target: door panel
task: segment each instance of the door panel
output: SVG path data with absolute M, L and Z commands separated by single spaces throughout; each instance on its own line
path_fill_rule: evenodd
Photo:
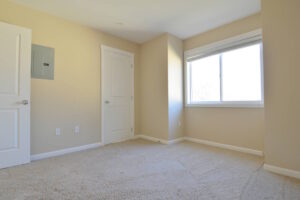
M 5 84 L 0 84 L 0 95 L 18 95 L 19 81 L 19 66 L 20 56 L 19 58 L 20 50 L 20 34 L 16 32 L 9 30 L 5 29 L 4 31 L 0 33 L 0 43 L 2 48 L 6 48 L 1 50 L 0 58 L 1 66 L 1 70 L 7 72 L 5 73 L 0 73 L 0 83 L 7 83 Z
M 18 147 L 18 138 L 19 140 L 18 133 L 18 123 L 19 125 L 18 118 L 18 111 L 15 109 L 11 109 L 13 110 L 0 110 L 0 151 L 3 150 L 9 150 L 14 149 Z
M 24 28 L 0 22 L 0 101 L 0 169 L 20 164 L 28 163 L 30 160 L 30 71 L 31 49 L 31 31 Z M 24 100 L 28 102 L 27 104 Z
M 123 63 L 122 60 L 116 62 L 112 64 L 112 82 L 111 80 L 112 88 L 112 96 L 115 97 L 123 97 L 130 96 L 130 77 L 131 79 L 130 72 L 130 63 L 126 63 L 126 62 L 125 58 Z
M 131 126 L 130 121 L 130 117 L 127 116 L 130 116 L 130 107 L 127 105 L 121 106 L 123 105 L 118 105 L 116 106 L 111 106 L 110 110 L 109 110 L 111 113 L 111 121 L 113 122 L 112 131 L 123 130 L 130 130 Z
M 106 144 L 111 143 L 122 141 L 131 138 L 133 135 L 134 113 L 133 90 L 133 82 L 134 84 L 133 75 L 133 55 L 129 53 L 119 50 L 108 47 L 102 46 L 102 107 L 102 142 Z

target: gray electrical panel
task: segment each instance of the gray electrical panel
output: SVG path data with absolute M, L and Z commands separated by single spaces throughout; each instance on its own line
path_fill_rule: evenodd
M 42 46 L 33 44 L 32 47 L 32 52 L 31 71 L 31 76 L 32 78 L 43 79 L 54 80 L 54 49 L 52 48 Z

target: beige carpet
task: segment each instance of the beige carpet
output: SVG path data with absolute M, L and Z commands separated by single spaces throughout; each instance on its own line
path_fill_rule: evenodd
M 279 200 L 283 199 L 290 200 L 300 200 L 300 181 L 277 175 L 262 170 L 262 158 L 240 153 L 218 149 L 187 142 L 171 145 L 164 145 L 140 140 L 136 140 L 107 146 L 92 150 L 39 161 L 26 165 L 0 170 L 0 200 L 24 199 L 33 200 L 74 200 L 81 199 L 85 200 L 108 199 L 150 199 L 191 200 L 195 199 L 208 200 L 212 199 L 229 200 L 243 199 L 248 200 Z

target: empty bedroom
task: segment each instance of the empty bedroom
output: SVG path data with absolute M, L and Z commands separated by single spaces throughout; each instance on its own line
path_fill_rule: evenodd
M 300 0 L 43 0 L 0 0 L 0 200 L 212 200 L 300 200 L 300 80 L 298 76 L 300 72 Z

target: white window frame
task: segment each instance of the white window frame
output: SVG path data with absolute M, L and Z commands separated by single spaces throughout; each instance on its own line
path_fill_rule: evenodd
M 184 52 L 184 59 L 185 67 L 184 65 L 185 79 L 185 107 L 228 107 L 251 108 L 264 108 L 264 74 L 263 59 L 262 30 L 260 29 L 257 30 L 253 31 L 224 40 L 204 46 L 190 50 Z M 203 101 L 195 103 L 191 103 L 191 92 L 190 81 L 188 77 L 190 77 L 190 73 L 187 66 L 188 62 L 195 60 L 212 55 L 220 54 L 220 53 L 236 49 L 243 47 L 249 46 L 252 44 L 260 44 L 261 50 L 261 101 L 222 101 L 222 75 L 219 77 L 221 78 L 220 83 L 220 90 L 221 100 L 215 102 L 211 101 L 207 102 Z M 223 63 L 221 61 L 220 65 Z M 219 68 L 222 70 L 222 67 Z M 222 71 L 219 72 L 222 73 Z

